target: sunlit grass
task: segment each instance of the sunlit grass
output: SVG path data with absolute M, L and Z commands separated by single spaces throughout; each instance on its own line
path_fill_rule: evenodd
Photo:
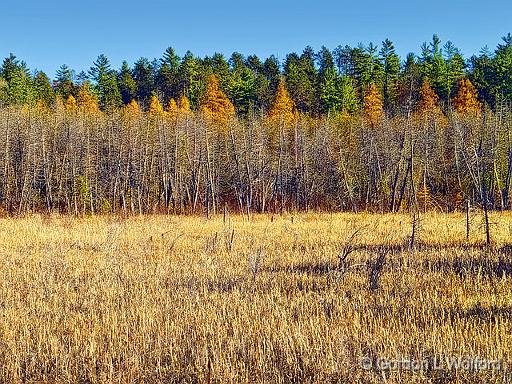
M 508 361 L 512 337 L 512 256 L 506 245 L 512 242 L 512 214 L 496 213 L 491 216 L 493 246 L 484 247 L 485 236 L 478 213 L 472 215 L 471 238 L 467 241 L 464 215 L 426 214 L 420 220 L 414 249 L 407 246 L 412 224 L 408 215 L 302 214 L 216 217 L 207 221 L 201 217 L 152 216 L 127 218 L 107 217 L 82 218 L 33 216 L 0 220 L 0 382 L 358 382 L 447 382 L 451 381 L 492 382 L 510 373 L 504 364 L 500 371 L 470 371 L 447 369 L 416 372 L 407 371 L 365 370 L 359 365 L 362 358 L 423 359 L 479 356 L 486 359 Z M 368 260 L 374 261 L 386 249 L 385 264 L 378 278 L 378 289 L 370 289 Z M 355 230 L 354 249 L 343 268 L 339 268 L 338 256 Z

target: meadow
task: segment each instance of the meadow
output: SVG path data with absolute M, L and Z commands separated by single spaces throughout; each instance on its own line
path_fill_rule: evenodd
M 512 342 L 512 214 L 490 213 L 492 246 L 486 246 L 481 214 L 473 211 L 467 240 L 465 215 L 426 213 L 416 220 L 413 242 L 411 216 L 403 214 L 348 214 L 219 215 L 211 217 L 154 215 L 129 217 L 113 216 L 84 217 L 31 215 L 0 220 L 0 383 L 73 383 L 196 382 L 215 383 L 409 383 L 510 382 L 512 369 L 509 365 Z M 482 366 L 449 366 L 452 360 L 495 362 Z

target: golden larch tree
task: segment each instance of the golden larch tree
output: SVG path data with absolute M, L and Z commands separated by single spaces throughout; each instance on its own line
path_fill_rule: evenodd
M 78 108 L 82 111 L 88 113 L 95 113 L 99 112 L 99 108 L 98 103 L 89 86 L 86 81 L 80 88 L 78 93 L 77 102 Z
M 235 116 L 235 110 L 233 105 L 220 88 L 218 78 L 214 75 L 209 75 L 206 96 L 201 108 L 206 118 L 219 125 L 222 127 L 226 127 L 229 119 Z
M 480 116 L 482 112 L 482 104 L 478 100 L 478 96 L 477 92 L 475 88 L 469 79 L 462 79 L 459 83 L 459 89 L 456 95 L 453 100 L 453 106 L 456 112 L 462 115 L 469 116 Z
M 149 113 L 150 116 L 154 116 L 163 114 L 164 111 L 162 106 L 157 96 L 155 95 L 153 95 L 150 100 Z
M 425 79 L 423 82 L 419 92 L 419 99 L 416 110 L 416 116 L 421 119 L 425 119 L 434 120 L 442 124 L 443 126 L 447 124 L 447 120 L 442 110 L 439 105 L 439 97 L 431 86 L 429 80 Z
M 139 117 L 141 113 L 140 107 L 139 106 L 135 99 L 132 99 L 124 108 L 125 115 L 129 117 L 134 119 Z
M 174 98 L 171 98 L 168 103 L 166 109 L 166 113 L 167 117 L 171 119 L 171 120 L 175 120 L 178 114 L 178 107 L 176 102 Z
M 187 116 L 191 114 L 191 111 L 190 102 L 187 96 L 183 95 L 179 100 L 179 107 L 178 111 L 181 117 L 182 116 Z
M 384 115 L 384 113 L 382 97 L 375 84 L 373 82 L 368 88 L 363 101 L 363 113 L 364 117 L 371 127 L 374 128 L 378 126 L 381 122 Z
M 77 108 L 77 103 L 75 98 L 71 95 L 69 95 L 64 106 L 65 106 L 65 109 L 69 111 L 75 111 Z
M 268 113 L 269 120 L 276 122 L 283 121 L 287 125 L 293 125 L 297 120 L 298 116 L 294 101 L 292 100 L 288 91 L 285 86 L 285 83 L 283 79 L 281 79 L 276 91 L 275 99 Z

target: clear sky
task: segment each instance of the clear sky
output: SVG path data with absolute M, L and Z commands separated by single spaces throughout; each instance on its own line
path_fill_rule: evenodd
M 433 33 L 437 33 L 443 42 L 451 39 L 466 57 L 478 52 L 486 45 L 493 49 L 505 34 L 512 31 L 512 0 L 472 1 L 455 0 L 393 1 L 355 0 L 348 1 L 322 0 L 313 1 L 263 0 L 249 2 L 221 0 L 209 1 L 120 0 L 59 1 L 24 0 L 20 1 L 5 1 L 0 12 L 0 57 L 5 57 L 11 52 L 27 62 L 30 67 L 44 70 L 53 78 L 56 68 L 65 63 L 77 71 L 88 69 L 100 52 L 106 54 L 116 69 L 125 58 L 130 64 L 143 55 L 149 58 L 160 57 L 167 46 L 173 46 L 181 57 L 188 49 L 198 56 L 211 55 L 217 51 L 229 57 L 234 50 L 246 55 L 255 53 L 262 58 L 274 54 L 281 60 L 291 51 L 301 52 L 307 44 L 317 50 L 323 45 L 332 49 L 339 45 L 374 42 L 378 44 L 387 37 L 393 41 L 398 52 L 402 56 L 411 51 L 419 53 L 422 41 L 430 41 Z

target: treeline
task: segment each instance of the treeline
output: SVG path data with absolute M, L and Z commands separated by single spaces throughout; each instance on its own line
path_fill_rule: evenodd
M 403 61 L 396 53 L 392 42 L 386 39 L 381 45 L 340 46 L 331 51 L 324 46 L 318 53 L 308 46 L 301 54 L 290 53 L 282 63 L 272 56 L 263 60 L 254 55 L 246 57 L 234 52 L 228 60 L 221 54 L 200 58 L 188 52 L 180 59 L 172 48 L 167 49 L 162 58 L 150 60 L 141 57 L 132 67 L 125 61 L 119 70 L 114 70 L 106 56 L 100 55 L 88 71 L 77 74 L 64 64 L 52 82 L 43 71 L 31 72 L 27 65 L 12 54 L 4 60 L 0 70 L 0 102 L 4 105 L 32 105 L 40 101 L 50 106 L 58 96 L 66 100 L 71 96 L 77 100 L 82 87 L 90 87 L 102 110 L 120 107 L 135 99 L 144 111 L 148 109 L 151 96 L 156 95 L 164 106 L 184 95 L 189 99 L 192 109 L 198 109 L 206 96 L 207 80 L 213 73 L 219 80 L 221 88 L 233 104 L 239 117 L 264 113 L 271 107 L 281 76 L 286 79 L 286 86 L 299 112 L 315 116 L 340 112 L 354 113 L 361 109 L 365 91 L 373 83 L 382 94 L 386 115 L 391 116 L 403 113 L 409 103 L 417 101 L 420 84 L 427 78 L 440 99 L 443 109 L 447 111 L 461 79 L 467 77 L 476 87 L 480 100 L 494 109 L 503 101 L 512 99 L 512 35 L 508 34 L 492 53 L 487 47 L 478 55 L 465 59 L 451 41 L 443 44 L 435 34 L 430 43 L 423 43 L 419 57 L 411 53 Z
M 273 56 L 262 62 L 255 56 L 244 57 L 235 53 L 228 62 L 220 55 L 199 59 L 188 53 L 180 59 L 170 47 L 161 60 L 139 59 L 131 69 L 126 62 L 118 72 L 101 55 L 88 73 L 75 74 L 63 65 L 52 84 L 43 72 L 31 74 L 26 65 L 12 55 L 4 61 L 0 72 L 0 208 L 8 213 L 43 211 L 79 214 L 121 212 L 217 213 L 226 208 L 243 212 L 256 212 L 312 209 L 397 211 L 403 209 L 453 211 L 469 202 L 482 205 L 486 209 L 510 209 L 509 193 L 512 176 L 512 38 L 509 34 L 492 54 L 486 51 L 466 61 L 450 42 L 442 46 L 436 35 L 430 44 L 424 44 L 420 58 L 410 54 L 402 63 L 389 40 L 384 41 L 381 47 L 340 47 L 331 52 L 326 47 L 317 53 L 307 47 L 301 55 L 289 54 L 282 66 Z

